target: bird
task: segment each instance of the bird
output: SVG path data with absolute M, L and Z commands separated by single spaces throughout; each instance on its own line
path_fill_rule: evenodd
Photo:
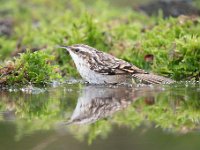
M 87 85 L 82 88 L 79 95 L 76 106 L 69 120 L 65 123 L 66 125 L 77 124 L 90 124 L 95 122 L 98 120 L 111 116 L 117 112 L 126 108 L 139 97 L 142 95 L 140 94 L 141 95 L 136 94 L 139 92 L 134 89 L 129 88 L 124 86 L 117 87 L 111 86 L 91 85 Z
M 146 86 L 131 88 L 126 86 L 120 85 L 122 86 L 114 85 L 84 85 L 81 89 L 78 97 L 76 106 L 67 122 L 64 122 L 65 125 L 71 125 L 76 124 L 78 125 L 95 123 L 97 121 L 101 119 L 111 117 L 109 116 L 114 116 L 115 113 L 126 109 L 140 98 L 143 97 L 146 99 L 154 99 L 154 97 L 158 94 L 163 91 L 163 90 L 162 86 L 156 86 L 152 88 L 152 86 Z
M 175 82 L 174 80 L 147 72 L 124 60 L 117 58 L 114 56 L 105 52 L 97 50 L 97 49 L 87 45 L 83 44 L 73 44 L 75 45 L 67 46 L 59 46 L 59 48 L 63 48 L 67 50 L 71 56 L 79 73 L 84 80 L 91 84 L 117 84 L 121 83 L 126 82 L 130 79 L 138 79 L 141 81 L 143 81 L 148 84 L 169 84 Z

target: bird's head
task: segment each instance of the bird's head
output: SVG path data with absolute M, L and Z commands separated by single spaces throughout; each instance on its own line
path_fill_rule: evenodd
M 60 48 L 64 48 L 65 49 L 69 52 L 72 57 L 75 56 L 79 57 L 80 58 L 84 58 L 89 57 L 93 54 L 97 52 L 97 50 L 87 45 L 81 44 L 74 44 L 76 45 L 68 46 L 60 46 Z

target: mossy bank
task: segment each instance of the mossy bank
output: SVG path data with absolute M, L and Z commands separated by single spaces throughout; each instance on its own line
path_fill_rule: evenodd
M 0 11 L 1 18 L 0 21 L 0 58 L 1 62 L 0 75 L 0 80 L 1 84 L 26 84 L 30 83 L 39 84 L 43 84 L 58 78 L 73 76 L 77 78 L 78 74 L 72 61 L 68 54 L 55 46 L 60 45 L 70 45 L 78 43 L 87 44 L 101 50 L 105 51 L 134 64 L 149 71 L 178 80 L 199 80 L 200 74 L 200 18 L 194 16 L 190 17 L 182 16 L 175 18 L 171 17 L 167 19 L 162 19 L 162 13 L 158 16 L 151 17 L 147 16 L 143 13 L 134 11 L 131 6 L 120 8 L 105 1 L 85 2 L 74 0 L 67 1 L 63 0 L 55 1 L 39 0 L 25 1 L 21 0 L 17 1 L 8 0 L 1 2 Z M 21 55 L 18 54 L 26 52 Z

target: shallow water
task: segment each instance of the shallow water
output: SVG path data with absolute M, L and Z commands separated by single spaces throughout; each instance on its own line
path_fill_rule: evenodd
M 10 88 L 9 90 L 0 90 L 0 150 L 46 150 L 71 149 L 69 150 L 98 149 L 141 149 L 148 149 L 153 150 L 157 149 L 186 150 L 191 149 L 195 150 L 200 148 L 199 138 L 200 138 L 199 126 L 200 118 L 200 83 L 183 82 L 170 85 L 143 85 L 131 86 L 127 85 L 109 86 L 86 85 L 82 83 L 78 83 L 74 80 L 62 85 L 55 83 L 52 86 L 44 88 L 37 88 L 30 86 L 19 89 Z

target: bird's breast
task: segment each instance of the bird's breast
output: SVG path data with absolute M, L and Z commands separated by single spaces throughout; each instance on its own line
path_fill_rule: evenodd
M 110 75 L 102 74 L 91 69 L 91 68 L 89 63 L 90 62 L 85 59 L 81 58 L 76 55 L 71 54 L 71 55 L 73 59 L 77 69 L 82 78 L 88 82 L 94 84 L 111 84 L 120 83 L 126 81 L 127 77 L 126 75 Z

